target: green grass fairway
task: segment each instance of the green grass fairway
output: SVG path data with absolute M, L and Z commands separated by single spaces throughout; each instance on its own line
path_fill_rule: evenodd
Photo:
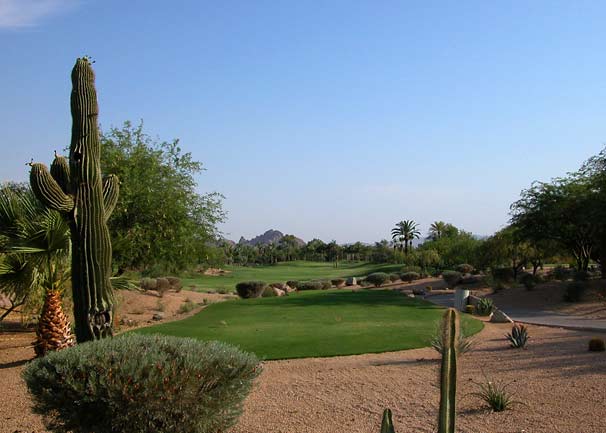
M 211 305 L 196 315 L 183 320 L 140 329 L 134 332 L 156 333 L 207 340 L 218 340 L 233 344 L 264 359 L 277 359 L 333 356 L 392 351 L 422 347 L 427 345 L 444 310 L 425 301 L 407 297 L 395 291 L 383 290 L 365 290 L 354 292 L 350 290 L 332 290 L 301 292 L 283 297 L 228 301 Z M 482 329 L 483 323 L 466 315 L 462 315 L 464 335 L 470 335 Z
M 274 265 L 248 267 L 238 266 L 227 266 L 223 268 L 231 273 L 221 276 L 208 276 L 200 274 L 189 274 L 182 279 L 186 289 L 191 289 L 194 284 L 196 290 L 220 289 L 235 290 L 235 286 L 238 282 L 250 280 L 260 280 L 268 283 L 283 282 L 290 280 L 298 280 L 305 281 L 315 279 L 329 279 L 341 277 L 360 276 L 365 276 L 373 272 L 398 272 L 404 265 L 374 264 L 359 262 L 354 263 L 348 262 L 340 263 L 339 267 L 335 269 L 332 263 L 328 262 L 293 261 L 281 263 Z

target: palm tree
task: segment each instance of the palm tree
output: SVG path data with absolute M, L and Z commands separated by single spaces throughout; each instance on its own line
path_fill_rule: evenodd
M 418 229 L 418 224 L 413 220 L 403 220 L 398 222 L 391 232 L 392 238 L 397 245 L 399 245 L 400 250 L 404 249 L 402 250 L 407 254 L 409 250 L 412 246 L 412 240 L 420 237 L 420 232 Z
M 442 221 L 435 221 L 430 225 L 429 232 L 429 238 L 432 240 L 436 240 L 441 238 L 444 234 L 449 224 L 446 223 Z
M 11 304 L 4 312 L 0 319 L 5 317 L 16 308 L 23 305 L 41 290 L 45 292 L 44 306 L 38 323 L 37 338 L 34 347 L 37 355 L 42 356 L 49 350 L 58 350 L 75 344 L 70 324 L 61 306 L 61 293 L 69 278 L 68 260 L 70 253 L 70 244 L 69 229 L 66 222 L 59 213 L 42 207 L 30 190 L 9 185 L 0 188 L 0 292 L 9 298 Z

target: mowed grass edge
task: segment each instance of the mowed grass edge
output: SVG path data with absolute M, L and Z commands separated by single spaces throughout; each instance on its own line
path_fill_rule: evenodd
M 338 290 L 299 292 L 286 297 L 265 298 L 228 301 L 211 305 L 192 317 L 182 320 L 139 329 L 133 332 L 150 334 L 154 333 L 207 340 L 217 340 L 227 342 L 267 360 L 312 357 L 322 357 L 394 351 L 428 346 L 437 324 L 444 310 L 426 301 L 405 296 L 398 292 L 387 290 L 368 290 L 354 291 L 345 289 Z M 483 323 L 467 315 L 462 315 L 462 326 L 467 336 L 482 330 Z
M 292 280 L 306 281 L 317 279 L 328 279 L 366 276 L 374 272 L 399 272 L 404 265 L 398 264 L 375 264 L 363 262 L 341 262 L 337 268 L 330 262 L 293 261 L 280 263 L 274 265 L 254 266 L 225 266 L 224 268 L 228 273 L 218 276 L 205 275 L 198 273 L 189 273 L 182 278 L 185 288 L 197 290 L 214 290 L 223 289 L 235 292 L 235 287 L 238 282 L 250 280 L 260 280 L 270 283 Z

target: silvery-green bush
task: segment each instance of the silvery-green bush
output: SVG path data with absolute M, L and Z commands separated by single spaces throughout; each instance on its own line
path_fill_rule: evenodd
M 242 411 L 243 402 L 251 388 L 253 379 L 260 373 L 260 367 L 257 358 L 232 346 L 218 342 L 205 342 L 193 339 L 153 335 L 127 335 L 85 343 L 63 351 L 55 352 L 31 362 L 22 373 L 33 399 L 35 412 L 45 415 L 47 426 L 52 432 L 139 433 L 206 433 L 223 431 L 235 424 Z

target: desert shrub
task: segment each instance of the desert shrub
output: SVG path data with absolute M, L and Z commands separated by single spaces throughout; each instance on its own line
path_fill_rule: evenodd
M 338 288 L 341 287 L 343 287 L 345 284 L 346 280 L 342 278 L 331 279 L 331 284 Z
M 551 273 L 556 280 L 565 281 L 571 278 L 572 276 L 573 270 L 569 268 L 559 265 L 553 269 Z
M 432 292 L 433 289 L 432 286 L 428 285 L 425 288 L 426 292 Z
M 85 343 L 66 350 L 51 353 L 30 363 L 22 374 L 33 398 L 35 412 L 46 415 L 47 427 L 54 432 L 137 433 L 208 433 L 226 430 L 236 422 L 241 412 L 244 399 L 251 389 L 253 379 L 259 374 L 260 368 L 256 357 L 224 343 L 214 341 L 206 342 L 193 339 L 153 335 L 128 334 L 123 336 Z
M 366 286 L 368 284 L 365 278 L 358 278 L 357 281 L 357 285 L 361 287 Z
M 140 282 L 140 285 L 141 289 L 145 291 L 152 290 L 156 290 L 157 286 L 157 283 L 156 278 L 151 278 L 145 277 L 147 278 L 143 278 Z
M 169 283 L 170 287 L 171 290 L 175 290 L 178 294 L 182 289 L 182 283 L 179 277 L 166 277 Z
M 275 297 L 276 295 L 276 293 L 274 291 L 274 287 L 272 286 L 266 286 L 263 290 L 261 297 Z
M 525 348 L 529 338 L 528 331 L 527 327 L 521 324 L 514 324 L 511 333 L 506 334 L 506 337 L 510 344 L 512 348 Z
M 498 281 L 505 282 L 512 282 L 514 279 L 514 273 L 512 268 L 508 267 L 502 267 L 498 268 L 495 268 L 491 270 L 491 272 L 493 279 Z
M 391 282 L 395 282 L 399 280 L 400 280 L 400 275 L 395 273 L 391 273 L 390 275 L 389 273 L 389 279 Z
M 588 271 L 581 270 L 579 271 L 574 271 L 573 274 L 573 280 L 576 281 L 586 281 L 590 279 L 591 275 Z
M 588 347 L 589 351 L 598 352 L 605 351 L 606 349 L 606 344 L 603 338 L 593 338 L 589 340 L 589 342 Z
M 465 312 L 469 314 L 473 314 L 475 310 L 475 309 L 474 305 L 469 304 L 465 306 Z
M 319 281 L 309 281 L 305 282 L 300 282 L 299 285 L 298 290 L 302 291 L 309 290 L 321 290 L 322 288 L 322 283 Z
M 372 284 L 376 287 L 379 287 L 389 281 L 389 275 L 383 272 L 374 272 L 376 273 L 372 273 L 366 277 L 366 281 L 371 284 Z
M 410 271 L 408 272 L 407 272 L 400 274 L 400 279 L 403 281 L 407 282 L 411 282 L 416 280 L 420 278 L 420 275 L 416 272 Z
M 442 277 L 447 284 L 451 287 L 453 287 L 457 285 L 461 280 L 462 276 L 460 272 L 455 271 L 451 270 L 446 270 L 442 272 Z
M 424 271 L 423 270 L 420 266 L 405 266 L 400 270 L 400 274 L 410 272 L 415 272 L 419 274 L 420 274 Z
M 163 297 L 165 293 L 169 291 L 171 287 L 170 288 L 170 283 L 168 279 L 164 278 L 156 278 L 157 287 L 156 289 L 160 297 Z
M 462 274 L 469 274 L 473 272 L 474 268 L 472 265 L 468 264 L 460 264 L 455 267 L 455 271 L 459 272 Z
M 525 273 L 520 276 L 520 281 L 524 286 L 527 290 L 531 290 L 535 288 L 538 283 L 542 282 L 542 278 L 540 276 L 531 274 L 532 273 Z
M 220 287 L 222 288 L 217 289 L 217 293 L 220 294 L 224 294 L 231 293 L 224 287 Z
M 251 298 L 257 298 L 261 296 L 266 286 L 266 283 L 262 281 L 245 281 L 237 284 L 236 286 L 236 290 L 239 296 L 244 299 Z
M 581 281 L 574 281 L 567 284 L 563 298 L 565 302 L 579 302 L 582 298 L 587 288 L 586 282 Z
M 196 304 L 190 300 L 186 299 L 180 306 L 177 312 L 178 314 L 182 314 L 187 313 L 191 311 L 196 308 Z
M 324 290 L 326 290 L 332 288 L 332 285 L 330 280 L 318 280 L 318 281 L 321 285 L 321 289 Z
M 514 404 L 519 402 L 513 400 L 512 394 L 507 390 L 508 384 L 502 384 L 498 382 L 488 381 L 488 379 L 485 383 L 479 384 L 480 391 L 473 394 L 479 397 L 488 404 L 491 409 L 495 412 L 500 412 L 508 409 Z
M 298 289 L 300 282 L 296 280 L 289 280 L 291 281 L 287 281 L 286 284 L 293 289 Z
M 494 304 L 491 298 L 480 298 L 475 307 L 475 311 L 477 315 L 482 316 L 487 316 L 491 314 L 494 308 Z

